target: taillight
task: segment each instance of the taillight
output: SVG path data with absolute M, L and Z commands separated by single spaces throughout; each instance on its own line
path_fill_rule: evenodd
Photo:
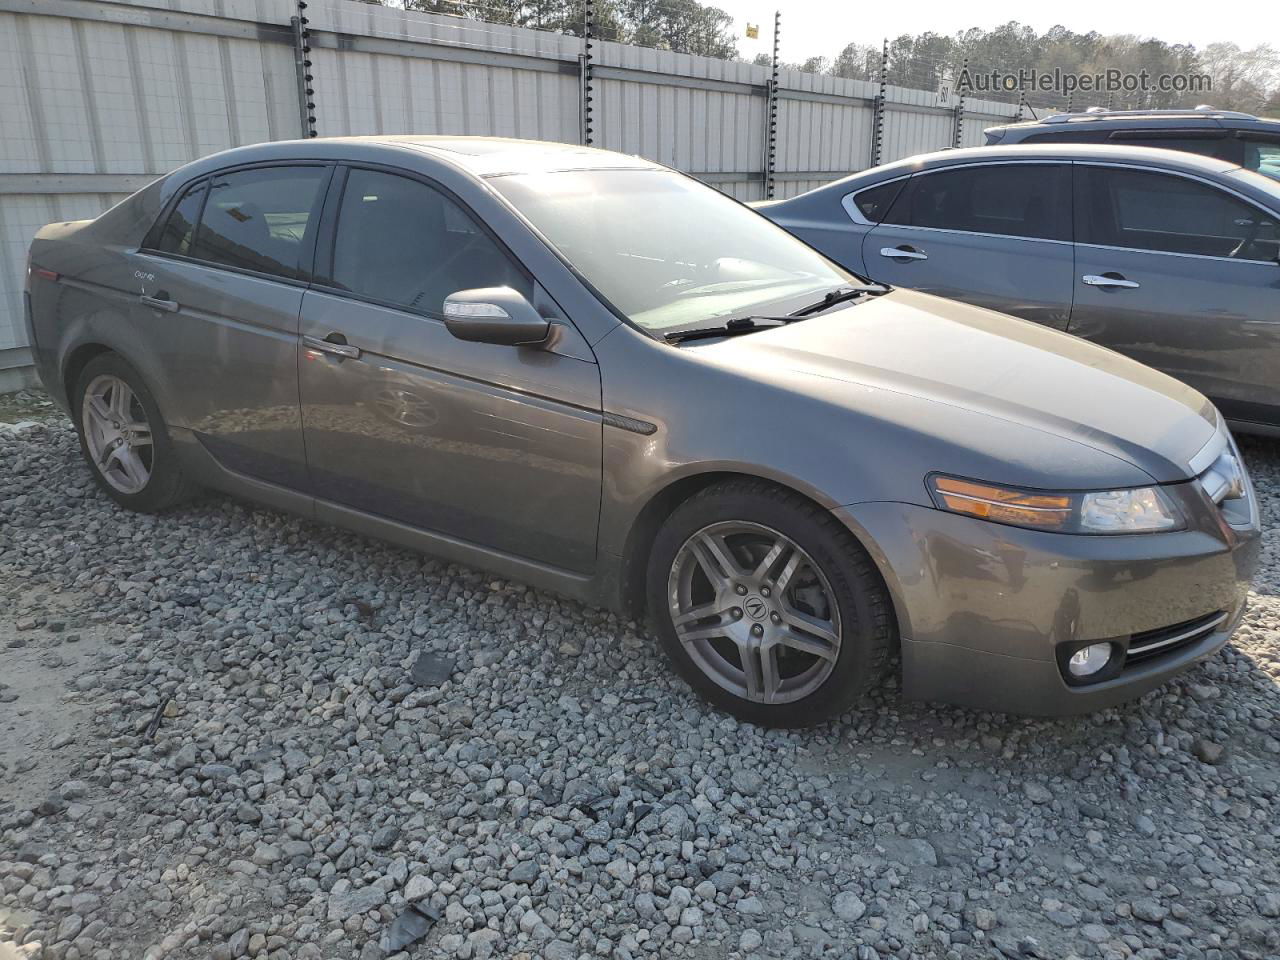
M 24 288 L 26 292 L 30 293 L 32 276 L 37 276 L 43 279 L 55 282 L 59 281 L 60 276 L 57 272 L 40 267 L 33 264 L 30 251 L 28 251 L 25 276 L 24 281 Z

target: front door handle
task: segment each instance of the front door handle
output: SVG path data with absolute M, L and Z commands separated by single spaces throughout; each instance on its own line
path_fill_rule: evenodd
M 882 247 L 879 252 L 882 257 L 904 260 L 927 260 L 928 256 L 923 252 L 915 249 L 908 245 L 902 245 L 898 247 Z
M 1117 273 L 1108 273 L 1101 275 L 1084 275 L 1081 279 L 1084 284 L 1097 287 L 1110 288 L 1137 289 L 1141 286 L 1138 282 L 1129 280 Z
M 169 299 L 167 294 L 163 291 L 159 291 L 160 295 L 155 297 L 143 294 L 138 297 L 142 303 L 159 310 L 170 312 L 176 312 L 180 309 L 180 305 L 176 301 Z
M 346 359 L 358 359 L 361 355 L 361 351 L 358 347 L 346 343 L 346 339 L 341 333 L 331 333 L 325 339 L 304 335 L 303 340 L 308 349 Z

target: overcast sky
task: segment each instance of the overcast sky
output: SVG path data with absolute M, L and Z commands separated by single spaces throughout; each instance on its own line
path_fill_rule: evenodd
M 1078 32 L 1127 33 L 1154 37 L 1169 43 L 1193 43 L 1199 48 L 1216 41 L 1233 41 L 1246 48 L 1264 42 L 1280 45 L 1280 4 L 1272 0 L 1244 0 L 1212 5 L 1185 2 L 1117 2 L 1113 0 L 1077 0 L 1070 4 L 1032 4 L 995 0 L 974 4 L 937 0 L 898 0 L 894 2 L 835 2 L 831 0 L 797 0 L 766 2 L 755 0 L 709 0 L 734 16 L 740 52 L 747 58 L 771 50 L 773 11 L 782 9 L 781 58 L 796 63 L 812 56 L 834 57 L 847 42 L 878 44 L 882 38 L 931 31 L 948 35 L 973 26 L 988 29 L 1014 19 L 1041 32 L 1058 23 Z M 746 22 L 761 24 L 759 41 L 744 36 Z

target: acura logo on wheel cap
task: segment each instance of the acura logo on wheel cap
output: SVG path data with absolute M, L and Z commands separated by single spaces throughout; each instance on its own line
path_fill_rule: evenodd
M 760 620 L 764 618 L 767 612 L 767 607 L 765 603 L 761 598 L 752 596 L 744 604 L 744 608 L 750 618 L 754 620 Z

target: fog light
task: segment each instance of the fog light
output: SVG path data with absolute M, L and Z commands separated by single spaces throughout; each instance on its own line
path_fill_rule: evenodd
M 1110 662 L 1112 654 L 1112 645 L 1107 642 L 1093 644 L 1082 648 L 1072 655 L 1068 662 L 1068 669 L 1072 676 L 1079 678 L 1091 676 L 1099 672 Z

